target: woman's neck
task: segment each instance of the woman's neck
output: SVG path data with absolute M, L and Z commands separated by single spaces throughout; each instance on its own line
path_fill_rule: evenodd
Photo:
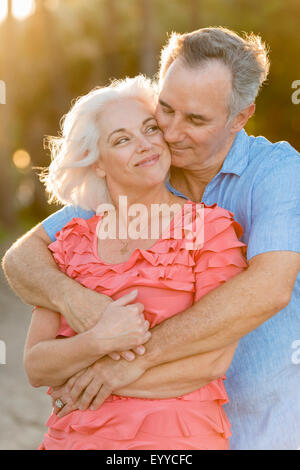
M 153 223 L 162 228 L 169 226 L 170 221 L 181 208 L 186 201 L 182 198 L 175 195 L 168 191 L 164 182 L 151 188 L 135 188 L 134 192 L 129 188 L 122 188 L 114 191 L 110 188 L 110 196 L 116 212 L 117 230 L 122 226 L 122 233 L 129 224 L 135 220 L 137 225 L 141 228 L 143 226 L 148 227 L 152 227 Z M 151 238 L 148 231 L 146 238 Z M 135 204 L 139 206 L 134 207 Z M 167 210 L 170 208 L 171 212 Z
M 121 190 L 119 189 L 114 191 L 110 189 L 110 195 L 113 203 L 117 212 L 124 209 L 125 201 L 128 208 L 135 204 L 140 204 L 144 206 L 147 210 L 151 211 L 151 206 L 154 204 L 172 204 L 176 202 L 181 202 L 182 198 L 175 196 L 167 190 L 164 182 L 151 188 L 143 188 L 132 190 L 132 188 L 128 188 Z

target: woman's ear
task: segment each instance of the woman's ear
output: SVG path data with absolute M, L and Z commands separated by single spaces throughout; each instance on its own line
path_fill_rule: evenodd
M 101 169 L 100 162 L 98 161 L 92 164 L 92 169 L 96 172 L 97 176 L 101 178 L 105 178 L 106 174 L 104 169 L 102 167 Z

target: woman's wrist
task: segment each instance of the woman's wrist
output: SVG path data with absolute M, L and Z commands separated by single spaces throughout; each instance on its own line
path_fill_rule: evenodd
M 88 347 L 92 354 L 94 354 L 100 358 L 115 351 L 115 345 L 113 341 L 109 338 L 105 338 L 105 334 L 104 333 L 102 337 L 99 337 L 99 335 L 95 333 L 94 329 L 93 328 L 83 333 L 81 333 L 85 335 L 87 341 Z

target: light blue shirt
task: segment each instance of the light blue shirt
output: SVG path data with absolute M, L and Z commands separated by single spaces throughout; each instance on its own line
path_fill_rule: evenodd
M 300 449 L 300 275 L 299 273 L 289 305 L 259 327 L 241 339 L 230 368 L 227 372 L 226 388 L 231 402 L 224 406 L 232 425 L 231 449 Z M 206 187 L 202 200 L 207 205 L 217 204 L 221 207 L 231 211 L 244 230 L 242 241 L 247 244 L 247 259 L 266 252 L 282 250 L 300 252 L 300 154 L 286 142 L 271 143 L 265 138 L 248 136 L 243 129 L 237 135 L 220 171 Z M 68 206 L 57 212 L 44 221 L 43 225 L 51 239 L 55 240 L 55 235 L 72 217 L 82 217 L 87 219 L 93 216 L 94 212 Z M 168 189 L 181 197 L 185 196 L 167 183 Z

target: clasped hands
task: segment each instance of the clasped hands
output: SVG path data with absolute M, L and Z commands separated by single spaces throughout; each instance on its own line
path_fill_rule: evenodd
M 103 357 L 105 358 L 100 359 L 91 366 L 77 373 L 61 386 L 53 387 L 50 393 L 54 410 L 58 417 L 62 417 L 75 410 L 85 410 L 89 407 L 92 411 L 98 409 L 111 394 L 113 392 L 120 390 L 127 385 L 139 379 L 146 371 L 146 367 L 143 361 L 139 358 L 132 362 L 128 362 L 123 359 L 116 361 L 107 356 Z M 60 411 L 55 404 L 55 400 L 59 398 L 65 405 Z
M 92 411 L 99 408 L 111 393 L 137 380 L 146 370 L 145 362 L 142 357 L 145 351 L 143 344 L 149 340 L 152 334 L 148 331 L 149 322 L 144 320 L 143 311 L 144 307 L 141 303 L 130 304 L 136 299 L 137 291 L 133 291 L 110 304 L 105 310 L 100 320 L 91 330 L 96 340 L 106 348 L 106 355 L 87 368 L 80 371 L 69 379 L 65 384 L 51 388 L 50 394 L 55 412 L 60 418 L 75 410 L 86 410 L 89 406 Z M 62 409 L 57 408 L 55 402 L 58 398 L 65 404 Z M 136 355 L 141 356 L 134 361 Z M 134 305 L 136 312 L 131 310 Z

